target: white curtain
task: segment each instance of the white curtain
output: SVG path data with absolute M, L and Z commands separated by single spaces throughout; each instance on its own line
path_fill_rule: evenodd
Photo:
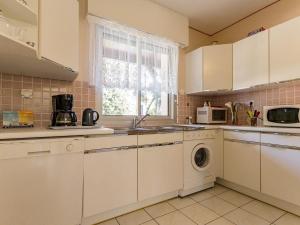
M 177 94 L 178 64 L 178 51 L 179 45 L 176 43 L 143 32 L 102 19 L 94 18 L 96 17 L 89 16 L 91 39 L 90 37 L 91 43 L 90 47 L 91 53 L 91 80 L 94 84 L 99 83 L 97 79 L 102 76 L 100 71 L 102 54 L 106 52 L 108 54 L 113 54 L 112 57 L 120 57 L 118 58 L 125 61 L 134 60 L 135 57 L 133 52 L 137 46 L 137 41 L 143 41 L 142 47 L 147 48 L 149 52 L 145 56 L 145 63 L 150 65 L 156 66 L 158 62 L 153 60 L 156 54 L 162 53 L 167 54 L 169 58 L 166 72 L 168 76 L 169 88 L 169 92 L 173 94 Z M 113 39 L 114 51 L 109 53 L 107 49 L 103 48 L 103 35 L 105 34 Z M 129 45 L 131 48 L 127 49 Z
M 160 106 L 158 114 L 165 115 L 168 109 L 168 103 L 164 104 L 170 95 L 177 95 L 178 75 L 178 45 L 170 41 L 124 26 L 105 20 L 92 17 L 89 17 L 91 35 L 90 56 L 90 78 L 91 84 L 103 89 L 103 87 L 108 88 L 118 88 L 121 90 L 132 99 L 136 97 L 140 102 L 140 104 L 132 105 L 129 111 L 125 113 L 132 114 L 144 114 L 152 108 Z M 135 112 L 132 111 L 135 106 Z

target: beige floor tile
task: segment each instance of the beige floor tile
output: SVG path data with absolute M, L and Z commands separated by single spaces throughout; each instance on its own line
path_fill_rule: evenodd
M 188 197 L 192 198 L 195 201 L 199 202 L 210 198 L 215 196 L 207 190 L 203 190 L 205 191 L 201 191 L 197 193 L 193 194 Z
M 249 212 L 261 217 L 266 220 L 272 223 L 273 222 L 283 215 L 285 212 L 285 211 L 259 201 L 257 201 L 255 200 L 243 206 L 242 208 Z
M 159 224 L 154 221 L 155 220 L 150 220 L 152 221 L 149 221 L 145 223 L 141 224 L 142 225 L 157 225 Z
M 168 203 L 169 203 L 177 209 L 180 209 L 186 207 L 195 203 L 196 202 L 192 199 L 188 197 L 184 197 L 186 198 L 177 198 L 169 200 Z
M 218 195 L 225 192 L 231 190 L 223 186 L 216 184 L 213 188 L 209 189 L 209 192 L 215 195 Z
M 119 217 L 117 217 L 117 221 L 118 221 L 120 225 L 138 225 L 146 222 L 151 220 L 152 218 L 144 211 L 146 210 L 141 209 L 128 214 L 123 215 Z
M 224 217 L 237 225 L 269 225 L 270 223 L 244 210 L 240 209 L 237 209 L 225 215 Z
M 237 208 L 233 205 L 227 202 L 222 199 L 217 197 L 212 197 L 214 198 L 210 198 L 204 201 L 200 202 L 200 204 L 210 209 L 216 213 L 221 216 Z
M 161 217 L 156 218 L 156 222 L 157 221 L 159 225 L 194 225 L 196 224 L 181 213 L 178 211 L 176 211 L 169 214 L 165 215 Z
M 110 220 L 109 220 L 102 222 L 96 225 L 119 225 L 117 221 L 115 220 L 117 219 L 112 219 Z
M 154 218 L 167 214 L 176 210 L 176 208 L 171 205 L 170 204 L 166 202 L 164 202 L 145 208 L 145 210 Z
M 219 216 L 211 210 L 197 203 L 182 209 L 180 211 L 185 215 L 194 221 L 198 224 L 205 224 L 214 220 L 218 218 Z
M 227 201 L 232 204 L 238 207 L 239 207 L 253 200 L 253 199 L 247 196 L 234 191 L 227 191 L 217 196 L 219 197 L 226 201 Z
M 227 220 L 222 217 L 222 218 L 217 219 L 207 224 L 208 225 L 235 225 L 233 223 Z
M 274 223 L 276 225 L 299 225 L 300 223 L 300 217 L 294 215 L 287 213 L 289 214 L 287 214 L 283 216 Z

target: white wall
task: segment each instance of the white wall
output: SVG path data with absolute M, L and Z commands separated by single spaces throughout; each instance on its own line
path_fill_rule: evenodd
M 167 38 L 168 39 L 184 45 L 185 46 L 189 46 L 189 23 L 188 18 L 173 11 L 150 1 L 151 0 L 88 0 L 88 12 L 89 14 L 108 19 L 137 29 L 148 33 Z

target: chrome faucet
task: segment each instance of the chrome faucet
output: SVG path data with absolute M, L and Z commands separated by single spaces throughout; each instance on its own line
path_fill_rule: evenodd
M 138 117 L 134 117 L 133 120 L 133 124 L 132 128 L 134 128 L 134 129 L 138 127 L 142 121 L 144 121 L 148 116 L 149 118 L 150 114 L 147 114 L 142 117 L 142 118 L 138 120 Z

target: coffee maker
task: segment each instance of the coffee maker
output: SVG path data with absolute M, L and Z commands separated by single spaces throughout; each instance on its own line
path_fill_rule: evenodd
M 75 112 L 72 111 L 73 103 L 73 95 L 69 94 L 62 94 L 60 95 L 52 96 L 52 106 L 53 110 L 52 115 L 52 119 L 51 126 L 76 126 L 77 118 Z

